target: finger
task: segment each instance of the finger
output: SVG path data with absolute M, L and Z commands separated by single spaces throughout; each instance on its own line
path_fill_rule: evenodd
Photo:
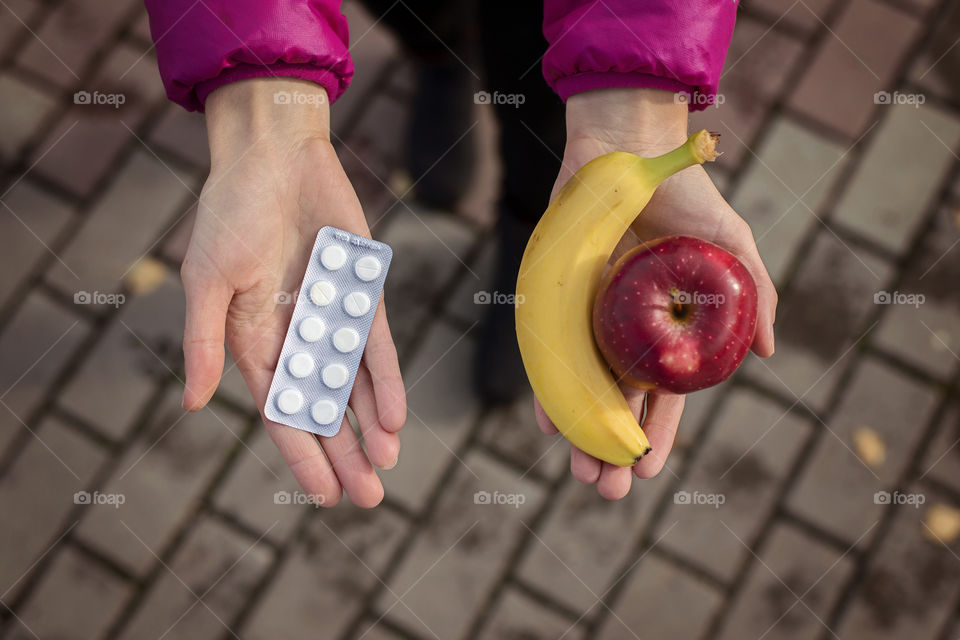
M 340 431 L 333 437 L 318 437 L 322 447 L 332 464 L 341 485 L 355 505 L 362 508 L 371 508 L 377 506 L 382 500 L 384 493 L 383 487 L 348 420 L 344 417 Z
M 181 271 L 186 301 L 186 311 L 183 344 L 186 377 L 182 405 L 188 411 L 198 411 L 210 400 L 219 383 L 223 368 L 225 352 L 224 347 L 226 314 L 234 291 L 223 280 L 194 276 L 188 268 Z
M 755 246 L 751 245 L 750 249 L 738 256 L 751 274 L 757 287 L 758 299 L 757 322 L 756 332 L 752 346 L 752 350 L 759 356 L 768 357 L 774 354 L 774 332 L 773 327 L 775 319 L 778 296 L 774 285 Z
M 572 474 L 576 479 L 585 484 L 593 484 L 597 482 L 600 476 L 601 470 L 601 463 L 600 461 L 572 445 L 571 446 L 571 458 L 570 465 Z
M 650 442 L 651 450 L 638 462 L 633 466 L 634 473 L 641 478 L 651 478 L 657 475 L 663 468 L 674 442 L 685 400 L 685 396 L 665 393 L 648 393 L 647 411 L 642 427 Z
M 368 458 L 376 466 L 385 469 L 391 469 L 396 465 L 400 447 L 399 437 L 396 433 L 384 430 L 379 420 L 373 383 L 366 366 L 361 365 L 358 370 L 355 383 L 350 400 L 350 406 L 356 416 L 362 435 Z
M 549 417 L 548 417 L 538 399 L 534 396 L 534 407 L 536 422 L 543 433 L 547 435 L 552 435 L 558 433 L 558 430 Z
M 372 380 L 379 424 L 384 430 L 391 432 L 399 431 L 405 422 L 407 413 L 405 394 L 396 350 L 387 321 L 382 295 L 371 326 L 365 349 L 363 359 Z
M 620 467 L 603 461 L 600 473 L 597 488 L 600 495 L 606 499 L 611 500 L 619 500 L 626 496 L 630 489 L 633 477 L 630 467 Z

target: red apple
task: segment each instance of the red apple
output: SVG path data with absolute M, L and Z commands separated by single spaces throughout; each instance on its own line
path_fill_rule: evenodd
M 751 275 L 735 256 L 710 242 L 687 236 L 669 236 L 640 245 L 619 259 L 603 279 L 594 305 L 593 327 L 597 345 L 618 378 L 639 389 L 687 393 L 715 385 L 729 377 L 743 361 L 753 341 L 757 322 L 757 290 Z

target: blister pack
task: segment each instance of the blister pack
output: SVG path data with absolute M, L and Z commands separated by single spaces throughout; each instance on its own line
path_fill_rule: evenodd
M 319 230 L 296 300 L 295 306 L 266 401 L 265 416 L 273 421 L 324 436 L 333 436 L 339 431 L 392 257 L 392 249 L 386 244 L 329 226 Z

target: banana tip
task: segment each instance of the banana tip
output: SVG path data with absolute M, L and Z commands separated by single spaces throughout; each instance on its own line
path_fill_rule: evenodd
M 635 464 L 642 460 L 644 456 L 645 456 L 652 451 L 652 447 L 648 446 L 643 453 L 639 455 L 634 459 L 633 464 Z

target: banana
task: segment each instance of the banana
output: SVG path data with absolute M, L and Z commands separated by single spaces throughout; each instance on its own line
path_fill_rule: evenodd
M 663 180 L 684 168 L 715 159 L 717 134 L 700 131 L 670 153 L 650 159 L 619 151 L 596 158 L 583 166 L 561 189 L 539 221 L 524 251 L 516 289 L 516 331 L 524 365 L 533 390 L 547 415 L 570 442 L 592 456 L 619 466 L 631 466 L 651 450 L 648 440 L 634 416 L 595 343 L 592 328 L 592 308 L 604 267 L 620 239 Z

